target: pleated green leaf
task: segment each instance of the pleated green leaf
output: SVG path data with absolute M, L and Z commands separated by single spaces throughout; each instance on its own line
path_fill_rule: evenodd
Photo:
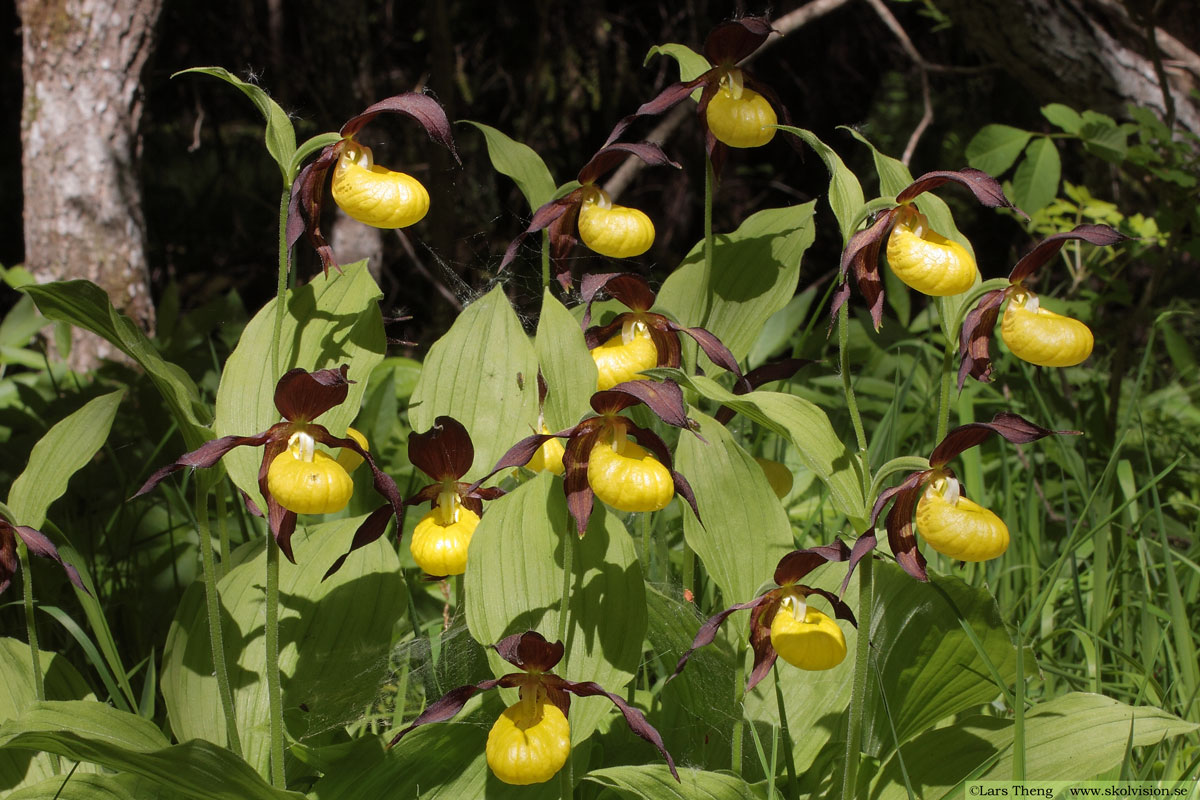
M 558 639 L 566 536 L 575 539 L 574 523 L 569 519 L 561 480 L 543 472 L 508 495 L 489 504 L 471 542 L 466 577 L 466 619 L 471 633 L 478 642 L 490 645 L 511 634 L 535 629 L 552 642 Z M 584 538 L 567 543 L 573 549 L 566 658 L 554 672 L 572 681 L 596 681 L 610 692 L 620 693 L 640 664 L 647 619 L 643 577 L 630 537 L 621 522 L 598 501 Z M 605 715 L 617 712 L 608 700 L 601 698 L 573 699 L 570 718 L 573 743 L 585 739 Z M 516 670 L 493 656 L 493 667 L 502 674 Z
M 594 770 L 583 776 L 585 780 L 607 787 L 620 797 L 635 800 L 748 800 L 766 796 L 757 787 L 753 787 L 736 775 L 683 768 L 679 769 L 680 782 L 676 782 L 665 765 L 642 765 L 638 766 L 623 766 Z
M 125 391 L 119 390 L 96 398 L 53 426 L 34 446 L 25 469 L 14 481 L 11 487 L 7 504 L 14 516 L 15 523 L 36 528 L 42 525 L 50 505 L 66 491 L 68 482 L 72 475 L 88 463 L 107 439 L 116 411 Z
M 462 312 L 446 334 L 430 348 L 409 408 L 409 417 L 414 431 L 427 431 L 439 415 L 449 415 L 463 424 L 471 436 L 475 451 L 474 465 L 467 477 L 476 477 L 487 472 L 510 446 L 531 433 L 537 419 L 537 355 L 501 287 L 497 287 Z
M 847 516 L 857 530 L 865 529 L 867 516 L 856 459 L 834 431 L 827 415 L 817 405 L 797 396 L 767 391 L 756 391 L 736 396 L 711 379 L 702 376 L 688 377 L 680 370 L 661 370 L 660 373 L 699 392 L 702 396 L 727 406 L 789 440 L 797 450 L 802 463 L 828 487 L 831 501 L 836 509 Z
M 280 563 L 280 665 L 286 726 L 290 737 L 307 742 L 357 719 L 376 694 L 376 679 L 382 677 L 393 626 L 406 609 L 405 592 L 398 559 L 390 543 L 382 539 L 354 553 L 334 576 L 322 582 L 326 569 L 347 547 L 362 518 L 347 518 L 297 530 L 293 540 L 298 565 Z M 252 766 L 266 775 L 269 754 L 268 701 L 265 679 L 263 572 L 266 552 L 261 539 L 234 552 L 234 565 L 219 582 L 226 652 L 243 755 Z M 226 738 L 217 685 L 213 673 L 202 586 L 194 583 L 185 594 L 169 633 L 164 653 L 161 686 L 173 732 L 181 740 L 198 738 L 224 745 Z
M 994 598 L 985 588 L 973 588 L 957 577 L 930 574 L 930 584 L 915 581 L 893 563 L 876 564 L 876 598 L 871 641 L 877 645 L 879 669 L 891 717 L 891 724 L 883 713 L 874 714 L 867 732 L 870 751 L 878 755 L 892 751 L 897 739 L 903 743 L 953 715 L 982 706 L 999 696 L 1002 690 L 992 678 L 993 669 L 1007 687 L 1016 677 L 1017 655 Z M 979 641 L 988 660 L 983 659 L 963 629 L 960 619 L 968 624 Z
M 0 638 L 0 701 L 0 721 L 15 719 L 36 703 L 36 696 L 30 648 L 25 642 L 9 638 Z M 0 749 L 0 794 L 38 783 L 53 776 L 48 756 L 26 750 Z M 43 672 L 46 698 L 53 700 L 71 700 L 91 698 L 91 691 L 87 683 L 65 657 L 54 653 L 40 651 L 40 665 Z
M 531 210 L 536 210 L 551 199 L 554 194 L 556 186 L 552 176 L 544 161 L 533 149 L 490 126 L 470 120 L 460 121 L 471 125 L 484 134 L 489 156 L 496 171 L 513 179 L 529 204 Z
M 845 244 L 854 232 L 855 222 L 865 202 L 861 186 L 857 178 L 846 166 L 838 154 L 810 131 L 785 125 L 778 128 L 799 137 L 814 150 L 825 164 L 830 174 L 830 179 L 828 199 L 837 221 Z
M 59 775 L 7 795 L 7 800 L 145 800 L 144 796 L 136 795 L 118 776 L 107 774 L 81 774 L 77 773 L 71 776 Z
M 296 367 L 311 371 L 349 364 L 348 378 L 353 381 L 346 401 L 315 420 L 340 437 L 357 414 L 371 371 L 383 358 L 386 342 L 377 300 L 382 296 L 363 260 L 344 267 L 344 274 L 318 278 L 288 294 L 286 314 L 283 323 L 278 375 L 271 374 L 275 303 L 267 303 L 247 325 L 236 348 L 227 360 L 217 394 L 214 429 L 217 436 L 257 434 L 282 419 L 273 402 L 275 384 L 284 372 Z M 263 452 L 259 448 L 236 448 L 221 459 L 235 484 L 265 509 L 256 481 Z
M 1069 693 L 1031 708 L 1025 715 L 1025 780 L 1087 780 L 1123 763 L 1127 746 L 1149 745 L 1197 730 L 1198 726 L 1154 707 L 1134 707 L 1097 694 Z M 917 796 L 942 797 L 964 780 L 1010 780 L 1013 774 L 1013 721 L 993 716 L 976 716 L 927 733 L 901 748 L 904 765 Z M 881 771 L 870 796 L 879 800 L 898 800 L 909 797 L 902 777 L 898 757 L 893 757 Z
M 658 295 L 657 304 L 686 326 L 702 326 L 720 338 L 739 361 L 745 357 L 768 318 L 786 305 L 795 293 L 798 281 L 801 257 L 814 240 L 814 202 L 796 206 L 764 210 L 750 215 L 734 233 L 715 235 L 711 283 L 704 280 L 703 242 L 697 244 L 680 265 L 665 281 Z
M 584 340 L 578 320 L 546 289 L 535 340 L 538 361 L 549 388 L 544 411 L 547 427 L 553 432 L 565 429 L 590 412 L 589 398 L 596 391 L 598 376 L 597 369 Z
M 296 148 L 295 131 L 288 114 L 258 85 L 241 80 L 222 67 L 197 67 L 176 72 L 172 77 L 183 74 L 196 73 L 206 74 L 220 79 L 242 91 L 256 106 L 264 118 L 266 124 L 265 135 L 265 144 L 268 151 L 279 166 L 285 186 L 291 186 L 292 178 L 289 170 Z
M 113 307 L 105 291 L 88 280 L 24 285 L 21 290 L 32 297 L 39 310 L 47 319 L 68 323 L 96 334 L 110 342 L 142 367 L 165 401 L 168 410 L 177 423 L 188 447 L 195 448 L 213 436 L 208 427 L 209 411 L 201 402 L 197 386 L 180 366 L 165 360 L 140 328 Z
M 208 741 L 192 741 L 172 747 L 152 721 L 93 701 L 48 701 L 35 706 L 19 718 L 0 726 L 0 747 L 47 751 L 72 759 L 101 765 L 115 771 L 135 774 L 169 786 L 180 796 L 197 800 L 301 800 L 301 794 L 274 789 L 243 761 L 229 751 Z
M 695 493 L 701 516 L 700 522 L 689 512 L 684 512 L 684 532 L 688 545 L 696 552 L 730 604 L 746 601 L 754 597 L 758 587 L 770 580 L 781 557 L 794 548 L 794 540 L 786 512 L 770 487 L 762 468 L 737 443 L 725 427 L 709 417 L 692 409 L 688 414 L 700 424 L 700 438 L 685 432 L 680 438 L 676 454 L 676 467 L 687 479 Z
M 466 798 L 486 798 L 490 800 L 548 800 L 559 797 L 559 782 L 555 778 L 541 785 L 511 786 L 499 781 L 488 769 L 485 759 L 485 745 L 490 726 L 505 707 L 495 691 L 481 696 L 476 695 L 452 722 L 433 724 L 416 729 L 391 750 L 385 752 L 377 740 L 360 740 L 350 755 L 332 766 L 315 785 L 312 794 L 313 800 L 377 800 L 381 798 L 420 798 L 424 800 L 462 800 Z
M 674 43 L 667 43 L 662 45 L 652 46 L 649 50 L 644 60 L 644 64 L 648 64 L 652 57 L 659 55 L 664 55 L 675 59 L 679 68 L 681 81 L 689 81 L 709 70 L 712 66 L 705 57 L 685 45 Z

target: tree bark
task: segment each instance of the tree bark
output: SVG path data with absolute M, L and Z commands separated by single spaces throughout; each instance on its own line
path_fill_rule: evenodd
M 85 278 L 104 288 L 114 304 L 149 331 L 153 329 L 155 313 L 150 292 L 138 166 L 140 153 L 139 128 L 143 107 L 140 78 L 151 49 L 153 30 L 161 9 L 161 0 L 17 0 L 22 23 L 24 98 L 21 123 L 25 252 L 25 264 L 39 282 Z M 69 364 L 82 371 L 117 353 L 109 344 L 76 328 Z
M 1132 0 L 1123 3 L 1116 0 L 939 0 L 938 5 L 979 49 L 1042 102 L 1062 102 L 1079 110 L 1090 109 L 1123 118 L 1128 103 L 1151 108 L 1163 119 L 1174 117 L 1180 127 L 1200 135 L 1200 105 L 1190 93 L 1200 85 L 1200 57 L 1185 43 L 1158 26 L 1167 25 L 1176 32 L 1176 25 L 1147 16 L 1154 5 Z M 1165 73 L 1171 101 L 1165 97 L 1160 75 Z

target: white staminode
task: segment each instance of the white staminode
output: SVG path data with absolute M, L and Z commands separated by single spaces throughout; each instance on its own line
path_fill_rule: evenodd
M 314 459 L 315 449 L 315 440 L 311 435 L 305 432 L 296 432 L 289 438 L 288 445 L 288 449 L 297 460 L 311 463 Z

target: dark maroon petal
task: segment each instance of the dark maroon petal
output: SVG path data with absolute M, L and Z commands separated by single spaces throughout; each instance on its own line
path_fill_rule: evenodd
M 683 81 L 672 84 L 663 89 L 655 98 L 643 104 L 632 114 L 620 120 L 614 127 L 605 141 L 605 148 L 617 141 L 627 128 L 641 117 L 658 115 L 663 113 L 688 98 L 696 87 L 710 80 L 716 74 L 716 70 L 710 70 L 690 81 Z
M 763 598 L 770 598 L 769 602 L 760 603 L 751 613 L 749 642 L 754 654 L 753 666 L 747 683 L 746 692 L 752 690 L 766 675 L 777 660 L 777 655 L 770 638 L 771 625 L 779 609 L 783 593 L 777 589 L 766 594 Z
M 31 527 L 13 525 L 12 529 L 25 543 L 31 554 L 55 561 L 63 568 L 71 582 L 78 588 L 90 596 L 91 594 L 84 585 L 76 568 L 63 561 L 57 549 L 49 539 L 39 531 Z
M 291 543 L 291 539 L 294 533 L 297 521 L 297 513 L 284 508 L 271 496 L 267 496 L 268 510 L 268 523 L 276 542 L 284 556 L 292 563 L 296 564 Z
M 850 607 L 830 591 L 820 588 L 805 586 L 800 586 L 799 588 L 804 595 L 816 594 L 821 596 L 830 602 L 836 617 L 849 622 L 857 628 L 858 624 L 854 614 Z
M 690 428 L 682 393 L 678 385 L 670 381 L 633 380 L 618 384 L 610 389 L 594 393 L 590 401 L 592 408 L 599 414 L 613 414 L 642 402 L 657 416 L 666 423 L 677 427 Z
M 926 562 L 918 549 L 913 529 L 913 516 L 915 508 L 924 488 L 919 485 L 896 493 L 895 499 L 885 521 L 889 543 L 899 565 L 910 575 L 918 580 L 925 582 L 929 579 L 925 568 Z
M 839 562 L 848 560 L 851 555 L 850 549 L 840 540 L 835 540 L 832 544 L 791 551 L 780 560 L 774 573 L 774 581 L 781 586 L 797 583 L 819 566 L 829 562 Z
M 340 132 L 343 136 L 352 137 L 376 116 L 380 113 L 387 112 L 401 114 L 417 121 L 426 131 L 430 138 L 446 147 L 451 153 L 457 162 L 462 164 L 453 140 L 450 123 L 441 105 L 430 96 L 418 93 L 403 93 L 382 100 L 372 105 L 343 125 Z
M 847 571 L 839 591 L 839 595 L 844 595 L 857 564 L 877 546 L 877 537 L 873 528 L 859 536 L 851 550 Z
M 398 522 L 398 538 L 402 536 L 404 520 L 402 510 L 398 517 L 391 504 L 386 504 L 375 509 L 359 527 L 356 531 L 350 546 L 345 553 L 338 557 L 322 577 L 322 581 L 330 577 L 340 569 L 349 555 L 358 549 L 372 543 L 381 537 L 385 531 L 390 520 L 396 515 Z
M 295 422 L 308 422 L 345 401 L 352 381 L 347 378 L 348 364 L 335 369 L 327 369 L 311 372 L 298 368 L 291 369 L 278 380 L 274 395 L 274 404 L 285 419 Z
M 1045 238 L 1016 264 L 1009 276 L 1009 280 L 1015 284 L 1022 281 L 1056 255 L 1068 240 L 1081 240 L 1097 246 L 1108 246 L 1124 241 L 1130 238 L 1105 225 L 1084 224 L 1078 226 L 1071 231 L 1054 234 Z
M 895 495 L 921 485 L 925 482 L 931 471 L 930 469 L 909 474 L 901 484 L 881 492 L 873 506 L 870 518 L 870 525 L 874 527 L 883 509 Z
M 565 717 L 569 716 L 570 704 L 570 696 L 565 689 L 568 681 L 552 673 L 537 676 L 536 681 L 542 686 L 546 693 L 546 699 L 560 709 Z
M 831 335 L 841 307 L 850 297 L 851 293 L 851 289 L 848 280 L 843 279 L 834 291 L 831 302 L 831 308 L 829 324 L 827 328 L 827 338 Z
M 389 749 L 397 744 L 403 737 L 416 728 L 426 724 L 446 721 L 455 716 L 472 696 L 481 691 L 487 691 L 503 684 L 505 678 L 482 681 L 476 684 L 457 687 L 429 705 L 425 709 L 412 723 L 397 734 L 387 745 Z
M 980 203 L 988 208 L 1003 207 L 1016 210 L 1024 215 L 1004 194 L 1000 183 L 983 171 L 972 168 L 965 168 L 958 171 L 933 171 L 919 177 L 897 195 L 897 203 L 905 204 L 923 193 L 949 182 L 957 183 L 970 189 Z
M 585 533 L 594 506 L 594 495 L 587 478 L 590 453 L 603 432 L 603 428 L 598 426 L 583 427 L 581 422 L 582 432 L 569 439 L 566 445 L 563 459 L 564 465 L 564 490 L 569 511 L 576 523 L 578 536 L 582 537 Z
M 992 370 L 990 355 L 990 345 L 1001 306 L 1007 295 L 1007 290 L 1000 289 L 989 292 L 982 296 L 977 306 L 965 316 L 960 332 L 960 355 L 961 361 L 958 376 L 958 389 L 961 390 L 968 375 L 982 382 L 989 382 Z
M 479 494 L 481 485 L 496 474 L 504 470 L 526 465 L 543 444 L 553 438 L 568 438 L 576 434 L 580 426 L 575 426 L 569 429 L 553 434 L 534 434 L 520 440 L 501 456 L 490 472 L 475 482 L 464 492 L 465 497 Z M 436 490 L 432 496 L 423 499 L 432 499 L 436 494 L 437 487 L 432 487 Z M 413 505 L 415 497 L 406 502 Z
M 680 674 L 694 651 L 713 642 L 720 627 L 727 618 L 737 611 L 752 608 L 770 601 L 771 596 L 769 593 L 750 601 L 734 605 L 712 616 L 701 625 L 688 650 L 681 656 L 673 673 L 667 679 L 667 683 Z
M 193 451 L 184 454 L 175 461 L 155 471 L 130 499 L 145 495 L 170 474 L 186 468 L 207 468 L 216 464 L 224 454 L 239 446 L 261 446 L 281 431 L 290 428 L 290 423 L 279 423 L 266 431 L 252 436 L 227 436 L 212 440 Z
M 292 184 L 287 221 L 285 230 L 289 261 L 292 248 L 305 234 L 321 259 L 324 273 L 327 278 L 330 267 L 342 271 L 331 248 L 320 229 L 320 220 L 323 203 L 325 179 L 328 171 L 338 160 L 346 144 L 343 139 L 321 150 L 316 160 L 303 167 Z
M 592 184 L 600 177 L 620 165 L 631 155 L 638 158 L 649 166 L 660 166 L 667 165 L 680 169 L 681 165 L 669 158 L 657 143 L 646 142 L 639 143 L 612 143 L 601 148 L 578 173 L 578 181 L 585 185 Z
M 12 578 L 15 574 L 19 564 L 12 527 L 8 522 L 0 518 L 0 595 L 11 585 Z
M 745 17 L 721 23 L 714 27 L 707 36 L 702 52 L 712 64 L 731 65 L 742 60 L 758 49 L 774 30 L 765 17 Z
M 499 267 L 498 272 L 506 268 L 515 258 L 521 244 L 528 235 L 543 230 L 573 209 L 577 210 L 582 193 L 577 190 L 561 198 L 548 202 L 535 211 L 529 226 L 508 245 Z
M 702 327 L 686 328 L 671 323 L 672 329 L 685 333 L 696 341 L 699 346 L 713 363 L 734 374 L 739 380 L 742 376 L 741 368 L 729 349 L 721 342 L 719 338 Z
M 620 697 L 607 691 L 598 684 L 590 681 L 584 682 L 576 682 L 561 680 L 561 685 L 564 690 L 581 697 L 592 696 L 605 696 L 621 711 L 631 731 L 655 746 L 666 760 L 673 776 L 679 781 L 679 777 L 672 757 L 666 749 L 660 734 L 646 719 L 641 711 L 629 705 Z
M 999 412 L 990 423 L 971 423 L 952 429 L 930 455 L 930 463 L 932 467 L 939 468 L 964 451 L 981 443 L 994 434 L 999 435 L 1011 443 L 1024 444 L 1055 434 L 1070 435 L 1078 435 L 1078 431 L 1055 431 L 1041 427 L 1011 412 Z
M 548 642 L 542 634 L 532 630 L 524 633 L 510 635 L 494 645 L 493 649 L 507 662 L 525 671 L 549 672 L 561 661 L 565 650 L 562 642 Z
M 852 236 L 843 252 L 840 265 L 840 273 L 844 278 L 852 270 L 860 292 L 866 301 L 876 330 L 881 326 L 884 294 L 879 269 L 880 250 L 884 239 L 890 230 L 895 214 L 895 209 L 880 213 L 872 225 Z M 831 313 L 836 314 L 838 309 L 834 308 Z M 841 304 L 837 303 L 839 309 Z
M 411 432 L 408 439 L 410 461 L 434 480 L 441 481 L 461 478 L 471 467 L 474 457 L 473 447 L 469 434 L 463 425 L 452 417 L 443 415 L 437 417 L 432 427 L 424 433 Z
M 646 311 L 653 306 L 656 296 L 646 281 L 640 276 L 630 273 L 601 273 L 585 275 L 581 281 L 581 301 L 585 306 L 583 321 L 584 328 L 590 324 L 591 304 L 595 302 L 599 293 L 603 290 L 610 297 L 617 300 L 633 311 Z
M 539 366 L 537 377 L 539 413 L 542 411 L 549 391 L 548 385 Z
M 632 316 L 632 312 L 625 312 L 617 315 L 608 325 L 589 327 L 584 332 L 585 345 L 591 350 L 605 343 L 621 329 L 625 320 Z
M 657 353 L 656 367 L 679 367 L 681 363 L 681 349 L 678 334 L 670 330 L 668 326 L 673 324 L 664 317 L 654 314 L 644 314 L 644 320 L 648 326 L 648 331 L 653 342 Z

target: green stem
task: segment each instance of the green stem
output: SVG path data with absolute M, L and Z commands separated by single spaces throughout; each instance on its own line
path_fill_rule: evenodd
M 738 646 L 737 667 L 734 677 L 734 706 L 736 714 L 732 734 L 731 761 L 731 770 L 738 775 L 742 775 L 743 731 L 744 713 L 743 704 L 745 692 L 746 674 L 745 662 L 746 648 L 745 643 Z
M 33 592 L 33 579 L 27 544 L 17 535 L 17 551 L 23 582 L 23 600 L 26 619 L 27 637 L 31 653 L 31 664 L 34 680 L 35 698 L 39 703 L 46 700 L 44 677 L 41 666 L 39 642 L 36 625 Z M 50 764 L 53 775 L 57 776 L 60 772 L 60 759 L 56 754 L 50 754 Z
M 568 514 L 563 534 L 563 577 L 558 630 L 558 640 L 564 645 L 563 664 L 565 665 L 569 654 L 568 629 L 570 614 L 570 592 L 572 579 L 574 542 L 573 521 Z M 561 800 L 570 800 L 573 796 L 573 754 L 569 752 L 564 768 L 559 771 Z
M 791 787 L 796 786 L 796 773 L 789 727 L 779 674 L 778 663 L 776 663 L 774 680 L 777 709 L 780 722 L 780 730 L 788 779 L 788 785 L 783 793 L 785 797 L 794 796 Z
M 1024 692 L 1024 638 L 1020 625 L 1017 624 L 1017 648 L 1016 671 L 1013 696 L 1014 710 L 1013 753 L 1013 781 L 1025 781 L 1025 715 Z
M 224 719 L 229 750 L 238 755 L 242 753 L 224 648 L 220 600 L 217 584 L 218 576 L 213 554 L 207 502 L 210 487 L 206 478 L 201 477 L 196 480 L 196 491 L 194 511 L 201 555 L 211 655 Z
M 642 550 L 641 554 L 643 571 L 645 577 L 648 581 L 651 577 L 652 555 L 652 529 L 650 523 L 650 512 L 641 512 L 639 522 L 641 533 Z
M 844 769 L 841 800 L 853 800 L 856 794 L 857 773 L 860 760 L 862 731 L 865 707 L 868 700 L 869 674 L 870 632 L 873 601 L 873 557 L 867 556 L 857 566 L 859 580 L 858 628 L 855 655 L 853 682 L 844 759 Z
M 941 374 L 938 409 L 937 429 L 935 442 L 941 442 L 947 434 L 950 410 L 950 397 L 953 378 L 953 359 L 956 349 L 952 340 L 947 337 L 943 356 Z
M 702 324 L 706 324 L 710 307 L 712 292 L 712 277 L 714 252 L 713 217 L 713 210 L 715 194 L 715 173 L 711 159 L 706 157 L 704 212 L 704 235 L 705 239 L 704 256 L 704 272 L 703 277 L 705 293 L 705 302 L 702 319 Z
M 279 652 L 279 547 L 269 530 L 266 539 L 267 554 L 266 565 L 266 619 L 265 623 L 266 671 L 269 705 L 271 784 L 277 788 L 287 788 L 284 767 L 284 754 L 282 704 L 278 658 Z
M 280 346 L 282 335 L 282 329 L 286 308 L 288 268 L 288 253 L 286 237 L 286 229 L 291 187 L 285 187 L 281 197 L 279 216 L 278 271 L 277 288 L 271 356 L 272 377 L 277 380 L 281 375 L 281 362 Z
M 838 332 L 839 368 L 848 411 L 854 428 L 862 471 L 862 482 L 864 494 L 869 492 L 871 483 L 867 442 L 866 435 L 853 388 L 849 366 L 848 347 L 848 304 L 843 303 L 838 313 Z M 869 506 L 871 498 L 867 495 L 865 499 Z

